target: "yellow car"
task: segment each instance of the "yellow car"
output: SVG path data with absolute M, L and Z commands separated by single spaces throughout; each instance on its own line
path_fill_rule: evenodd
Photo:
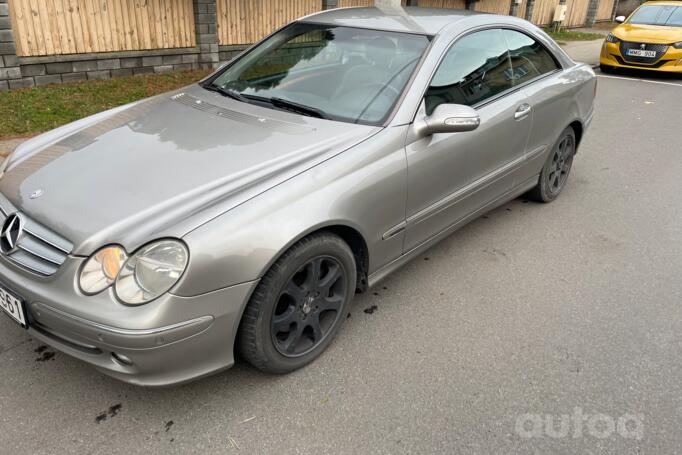
M 682 1 L 678 0 L 674 1 L 652 1 L 644 3 L 638 8 L 626 19 L 623 15 L 616 18 L 616 22 L 621 22 L 607 37 L 602 48 L 600 58 L 600 68 L 605 72 L 614 68 L 631 68 L 676 73 L 682 73 Z

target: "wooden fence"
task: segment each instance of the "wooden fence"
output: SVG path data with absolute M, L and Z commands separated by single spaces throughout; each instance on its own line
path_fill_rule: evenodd
M 596 18 L 599 21 L 612 20 L 612 16 L 614 4 L 614 0 L 601 0 L 598 6 Z
M 364 7 L 373 6 L 374 4 L 374 0 L 338 0 L 338 7 Z
M 559 0 L 535 0 L 531 21 L 538 25 L 546 25 L 551 23 L 552 21 L 555 9 L 559 3 Z
M 419 0 L 417 4 L 421 7 L 440 8 L 450 8 L 463 9 L 466 7 L 465 0 Z
M 196 45 L 194 17 L 192 0 L 8 0 L 18 56 L 33 56 L 189 47 Z M 277 28 L 299 17 L 322 10 L 322 0 L 216 0 L 218 40 L 221 45 L 240 45 L 254 43 Z M 560 0 L 536 0 L 531 21 L 539 25 L 549 25 Z M 567 0 L 566 26 L 579 26 L 585 23 L 589 0 Z M 508 15 L 512 0 L 480 0 L 474 4 L 474 10 Z M 465 9 L 465 0 L 419 0 L 418 5 L 424 7 Z M 600 0 L 596 20 L 610 20 L 615 0 Z M 338 0 L 338 7 L 374 5 L 374 0 Z M 523 0 L 517 10 L 518 17 L 524 17 L 528 0 Z
M 589 0 L 567 0 L 566 3 L 567 7 L 566 18 L 562 25 L 568 27 L 574 27 L 584 25 L 587 18 L 587 12 L 589 4 Z
M 217 0 L 219 44 L 249 44 L 257 41 L 274 30 L 299 17 L 321 10 L 323 3 L 319 0 Z
M 510 10 L 511 0 L 480 0 L 474 4 L 474 10 L 477 11 L 491 13 L 495 14 L 508 15 Z
M 190 0 L 10 0 L 9 5 L 13 24 L 17 55 L 24 56 L 102 52 L 183 47 L 194 46 L 196 40 L 192 4 Z

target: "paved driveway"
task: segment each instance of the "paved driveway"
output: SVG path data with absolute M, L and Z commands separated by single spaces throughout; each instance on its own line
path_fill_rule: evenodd
M 475 221 L 399 271 L 372 292 L 358 298 L 341 336 L 319 361 L 289 376 L 264 376 L 243 365 L 195 383 L 171 389 L 143 389 L 116 382 L 32 339 L 6 318 L 0 318 L 0 453 L 280 453 L 570 453 L 675 453 L 682 447 L 682 309 L 682 147 L 679 133 L 682 86 L 601 77 L 599 81 L 598 110 L 594 125 L 583 143 L 564 194 L 554 204 L 542 205 L 518 199 Z

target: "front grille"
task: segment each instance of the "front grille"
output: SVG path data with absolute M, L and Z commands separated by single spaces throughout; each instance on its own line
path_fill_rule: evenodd
M 615 54 L 611 54 L 618 62 L 619 64 L 623 65 L 627 65 L 635 67 L 648 68 L 658 68 L 662 66 L 671 61 L 671 60 L 662 59 L 653 64 L 644 64 L 632 62 L 627 62 L 621 57 Z
M 623 58 L 626 62 L 649 64 L 656 63 L 667 51 L 669 46 L 666 44 L 654 44 L 620 41 L 620 51 Z M 652 58 L 650 57 L 640 57 L 627 55 L 628 49 L 648 50 L 652 50 L 656 52 L 656 56 Z
M 72 243 L 22 213 L 16 211 L 3 196 L 0 200 L 0 226 L 2 226 L 7 218 L 15 213 L 23 220 L 21 232 L 16 243 L 16 248 L 6 254 L 2 253 L 3 257 L 20 267 L 42 276 L 49 276 L 55 273 L 64 262 L 73 249 Z

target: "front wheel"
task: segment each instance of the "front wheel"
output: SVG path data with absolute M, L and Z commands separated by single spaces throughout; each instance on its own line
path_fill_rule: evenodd
M 550 202 L 557 198 L 565 185 L 567 179 L 571 169 L 576 147 L 576 142 L 575 133 L 572 127 L 567 127 L 561 134 L 556 144 L 550 153 L 546 162 L 541 172 L 537 186 L 530 190 L 527 194 L 528 197 L 539 202 Z
M 242 357 L 258 369 L 271 373 L 286 373 L 302 367 L 320 355 L 332 341 L 346 317 L 356 286 L 356 267 L 352 251 L 342 239 L 332 233 L 318 233 L 300 240 L 279 258 L 262 278 L 246 307 L 238 333 L 238 344 Z

